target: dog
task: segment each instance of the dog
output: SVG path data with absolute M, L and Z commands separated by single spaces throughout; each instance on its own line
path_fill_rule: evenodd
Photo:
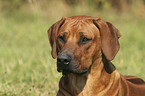
M 62 76 L 59 83 L 59 90 L 57 94 L 57 96 L 145 96 L 145 82 L 141 79 L 137 77 L 131 76 L 124 76 L 119 73 L 115 67 L 111 62 L 114 58 L 118 51 L 120 47 L 118 39 L 122 36 L 121 35 L 118 29 L 114 27 L 111 23 L 107 22 L 100 18 L 94 18 L 90 16 L 73 16 L 71 17 L 64 17 L 49 28 L 48 33 L 50 44 L 52 49 L 51 53 L 53 58 L 57 58 L 57 70 L 58 72 L 62 72 Z

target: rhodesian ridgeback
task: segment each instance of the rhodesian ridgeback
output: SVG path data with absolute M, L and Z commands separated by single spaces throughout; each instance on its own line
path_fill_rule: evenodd
M 117 28 L 114 27 L 111 23 L 107 22 L 100 18 L 95 18 L 88 16 L 75 16 L 71 17 L 64 17 L 59 21 L 52 25 L 48 31 L 49 38 L 50 44 L 52 48 L 52 52 L 51 53 L 53 58 L 57 58 L 57 70 L 58 72 L 62 72 L 62 76 L 59 83 L 59 90 L 57 94 L 57 96 L 145 96 L 145 82 L 141 79 L 137 77 L 131 76 L 122 76 L 117 70 L 111 62 L 117 53 L 120 47 L 118 39 L 121 37 L 120 33 Z

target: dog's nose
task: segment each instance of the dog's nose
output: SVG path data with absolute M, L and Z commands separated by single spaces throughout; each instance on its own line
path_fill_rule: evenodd
M 62 65 L 68 65 L 71 61 L 71 57 L 69 55 L 65 54 L 59 54 L 57 58 L 57 62 L 61 64 Z

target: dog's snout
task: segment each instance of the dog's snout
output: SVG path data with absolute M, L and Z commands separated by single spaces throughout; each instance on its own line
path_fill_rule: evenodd
M 57 58 L 57 62 L 63 65 L 68 65 L 71 61 L 71 56 L 70 56 L 66 54 L 59 54 Z

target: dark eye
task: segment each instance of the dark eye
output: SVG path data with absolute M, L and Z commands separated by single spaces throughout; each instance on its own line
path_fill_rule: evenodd
M 82 40 L 82 44 L 85 44 L 92 40 L 92 39 L 85 37 L 83 37 Z
M 58 36 L 58 38 L 63 44 L 64 40 L 64 37 L 62 36 Z

